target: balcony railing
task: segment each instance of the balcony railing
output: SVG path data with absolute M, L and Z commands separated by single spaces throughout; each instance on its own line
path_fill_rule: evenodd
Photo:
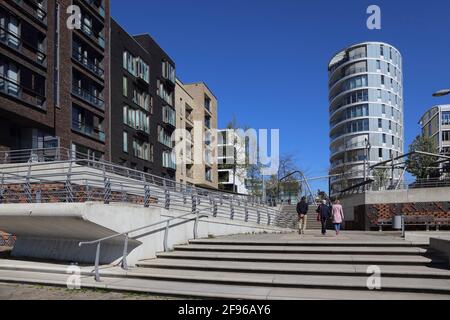
M 29 14 L 34 17 L 40 21 L 44 23 L 46 23 L 47 12 L 46 11 L 43 5 L 39 4 L 37 1 L 33 0 L 12 0 L 15 2 L 23 8 L 25 12 Z
M 96 2 L 93 0 L 82 0 L 86 3 L 92 7 L 100 16 L 104 18 L 105 16 L 105 9 L 102 5 L 98 6 Z
M 72 89 L 72 93 L 83 100 L 89 103 L 102 110 L 104 110 L 105 106 L 105 101 L 100 98 L 94 95 L 87 90 L 84 89 L 77 86 L 77 85 L 73 84 Z
M 46 53 L 32 45 L 20 38 L 20 36 L 10 31 L 5 28 L 0 26 L 0 42 L 18 51 L 27 56 L 34 57 L 35 61 L 43 65 L 46 59 Z
M 104 49 L 105 47 L 105 39 L 100 34 L 96 34 L 91 27 L 83 23 L 81 25 L 80 31 L 86 35 L 89 38 L 96 43 L 102 48 Z
M 104 70 L 98 65 L 91 60 L 90 60 L 86 58 L 80 53 L 75 49 L 73 49 L 72 57 L 81 64 L 96 75 L 103 79 L 104 77 Z
M 105 142 L 105 132 L 95 127 L 87 125 L 85 123 L 74 120 L 72 120 L 72 129 L 83 134 L 90 136 L 103 142 Z
M 33 90 L 22 86 L 14 80 L 4 76 L 0 74 L 0 92 L 19 99 L 25 102 L 43 109 L 45 109 L 45 103 L 46 99 L 45 96 L 41 95 Z

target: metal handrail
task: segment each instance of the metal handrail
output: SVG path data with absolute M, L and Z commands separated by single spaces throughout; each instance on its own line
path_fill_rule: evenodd
M 99 267 L 101 244 L 102 242 L 113 239 L 118 237 L 125 236 L 124 243 L 124 247 L 122 261 L 121 265 L 122 269 L 127 270 L 128 268 L 127 258 L 128 254 L 128 248 L 129 234 L 160 225 L 166 224 L 164 238 L 163 247 L 164 245 L 164 251 L 168 252 L 168 233 L 171 227 L 170 222 L 175 220 L 182 219 L 187 216 L 191 215 L 194 213 L 189 213 L 180 216 L 174 217 L 131 230 L 106 237 L 97 240 L 85 242 L 80 242 L 79 245 L 81 247 L 85 245 L 92 245 L 97 244 L 95 262 L 94 270 L 95 276 L 95 281 L 100 281 Z M 194 239 L 197 239 L 198 235 L 197 233 L 198 223 L 199 219 L 209 217 L 209 215 L 200 215 L 200 212 L 207 210 L 211 210 L 211 208 L 199 210 L 195 212 L 196 218 L 188 219 L 181 224 L 184 224 L 195 220 L 194 229 Z M 157 233 L 163 230 L 156 230 Z M 137 236 L 132 239 L 137 239 Z

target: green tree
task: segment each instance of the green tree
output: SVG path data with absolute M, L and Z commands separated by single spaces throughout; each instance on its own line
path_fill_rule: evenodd
M 407 171 L 418 179 L 434 178 L 440 176 L 439 170 L 436 164 L 437 158 L 431 156 L 419 154 L 411 154 L 407 160 Z M 436 153 L 437 147 L 435 141 L 429 137 L 417 136 L 416 138 L 409 147 L 409 152 L 420 151 L 430 153 Z

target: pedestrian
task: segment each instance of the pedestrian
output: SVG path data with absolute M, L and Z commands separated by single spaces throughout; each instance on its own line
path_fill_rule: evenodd
M 331 213 L 331 209 L 326 200 L 322 200 L 322 202 L 318 207 L 316 211 L 318 215 L 317 218 L 317 220 L 321 222 L 322 230 L 322 235 L 326 235 L 327 229 L 327 222 L 330 217 Z
M 300 235 L 305 234 L 306 229 L 307 225 L 307 217 L 308 209 L 309 207 L 307 202 L 306 201 L 306 197 L 302 197 L 300 202 L 297 205 L 296 210 L 298 214 L 299 224 L 299 233 Z
M 341 228 L 341 224 L 342 224 L 345 218 L 344 219 L 344 214 L 342 205 L 341 205 L 339 200 L 337 199 L 333 205 L 332 208 L 332 214 L 333 222 L 335 229 L 337 237 L 338 236 L 340 232 Z

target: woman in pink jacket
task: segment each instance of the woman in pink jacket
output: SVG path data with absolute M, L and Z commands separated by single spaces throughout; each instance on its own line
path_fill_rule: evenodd
M 336 235 L 339 235 L 341 227 L 342 222 L 343 224 L 344 218 L 344 214 L 342 205 L 341 205 L 339 200 L 336 200 L 332 207 L 332 213 L 333 223 L 336 231 Z

